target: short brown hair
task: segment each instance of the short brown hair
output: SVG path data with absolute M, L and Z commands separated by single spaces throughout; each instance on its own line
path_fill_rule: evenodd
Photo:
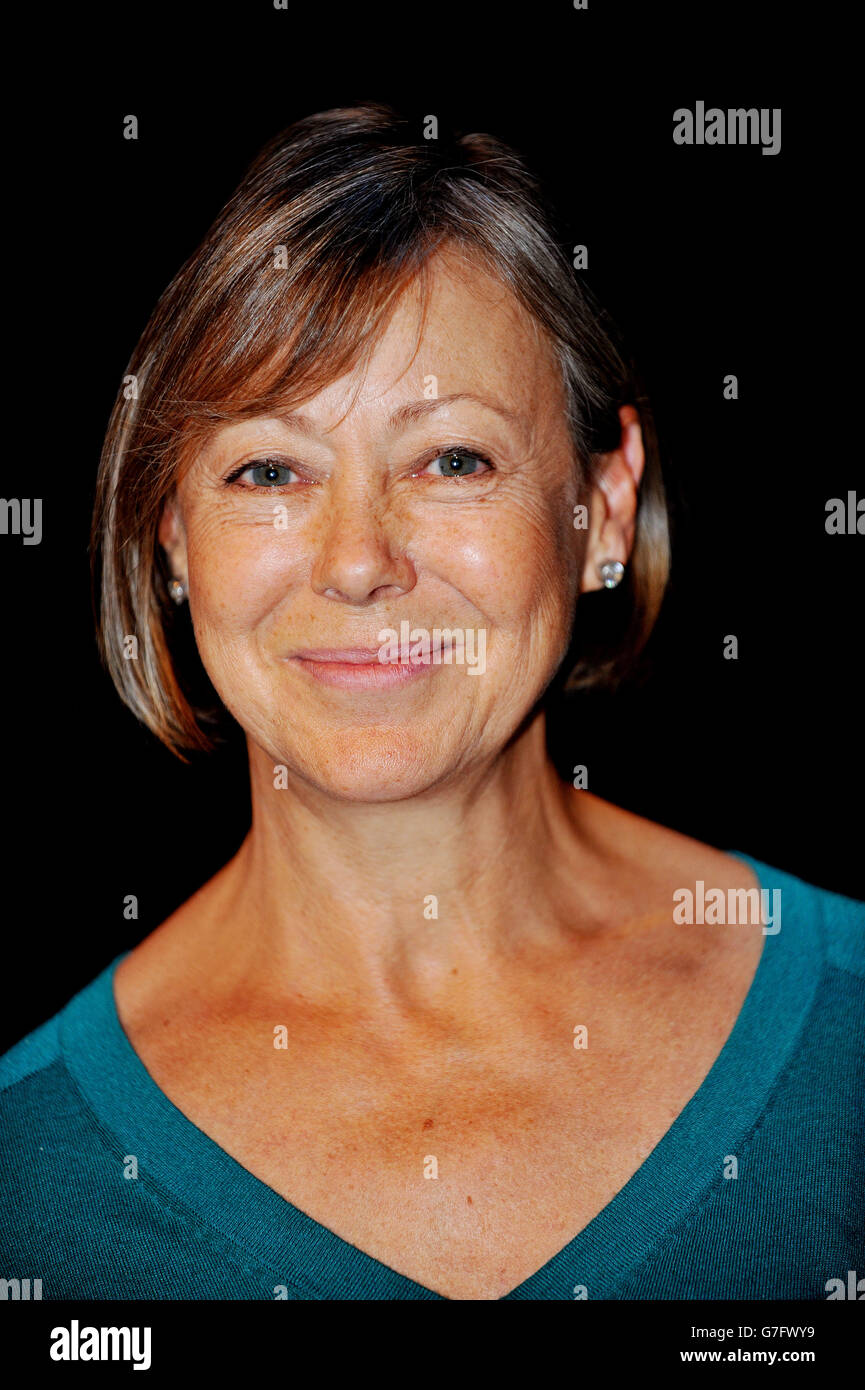
M 100 461 L 91 542 L 99 650 L 123 701 L 173 752 L 214 746 L 206 727 L 216 718 L 193 693 L 189 634 L 180 631 L 166 585 L 170 577 L 157 534 L 160 512 L 192 447 L 218 425 L 302 400 L 348 371 L 373 348 L 400 293 L 416 276 L 420 281 L 434 250 L 453 245 L 511 290 L 547 336 L 561 367 L 583 498 L 587 502 L 595 458 L 619 443 L 618 406 L 633 403 L 641 416 L 647 460 L 641 487 L 633 552 L 616 602 L 624 621 L 579 653 L 566 688 L 618 682 L 646 641 L 661 604 L 670 564 L 667 513 L 651 410 L 613 325 L 575 274 L 557 239 L 555 215 L 521 157 L 497 139 L 479 134 L 424 139 L 407 119 L 381 104 L 367 103 L 302 118 L 266 145 L 204 239 L 164 291 L 128 365 L 125 382 L 111 416 Z M 139 636 L 138 660 L 124 659 L 124 637 Z

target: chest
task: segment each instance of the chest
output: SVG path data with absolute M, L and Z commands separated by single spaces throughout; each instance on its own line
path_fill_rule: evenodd
M 668 1020 L 625 1012 L 631 1026 L 614 1010 L 591 1028 L 559 1018 L 552 1029 L 517 1026 L 486 1051 L 443 1043 L 409 1054 L 397 1044 L 350 1030 L 333 1034 L 287 1028 L 283 1047 L 261 1028 L 195 1030 L 195 1046 L 148 1048 L 150 1073 L 179 1109 L 254 1176 L 346 1241 L 416 1282 L 452 1299 L 497 1299 L 510 1291 L 550 1260 L 611 1201 L 647 1157 L 704 1079 L 730 1028 L 721 1017 L 682 1040 Z

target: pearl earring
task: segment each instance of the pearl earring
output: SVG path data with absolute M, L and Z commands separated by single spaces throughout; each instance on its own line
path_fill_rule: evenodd
M 598 570 L 599 575 L 605 587 L 609 589 L 614 588 L 620 583 L 624 573 L 624 564 L 618 560 L 608 560 L 599 565 Z
M 169 593 L 171 597 L 177 605 L 182 604 L 187 597 L 187 589 L 184 582 L 175 578 L 170 581 L 168 587 Z

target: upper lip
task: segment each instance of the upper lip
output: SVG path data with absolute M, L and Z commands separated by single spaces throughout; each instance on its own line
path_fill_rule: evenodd
M 362 664 L 378 663 L 381 646 L 373 648 L 360 647 L 344 648 L 302 649 L 291 653 L 294 657 L 302 659 L 323 662 Z

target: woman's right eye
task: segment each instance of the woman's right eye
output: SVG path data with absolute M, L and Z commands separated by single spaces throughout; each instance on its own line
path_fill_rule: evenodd
M 273 488 L 287 485 L 295 475 L 289 466 L 272 460 L 265 460 L 248 466 L 235 477 L 245 477 L 249 474 L 251 483 L 254 487 Z

